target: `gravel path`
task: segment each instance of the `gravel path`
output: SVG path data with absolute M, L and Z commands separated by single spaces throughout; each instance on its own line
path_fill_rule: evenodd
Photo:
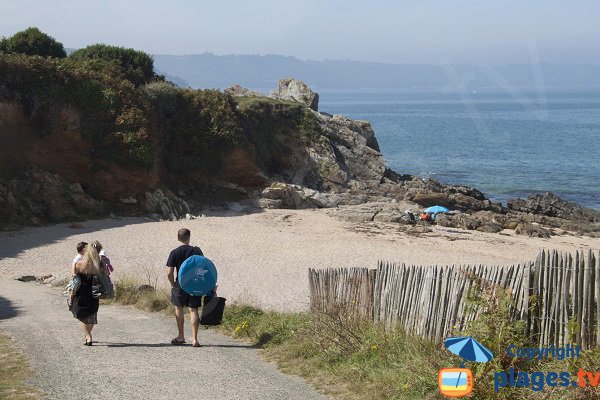
M 175 399 L 198 398 L 227 399 L 326 399 L 300 378 L 284 375 L 273 365 L 262 360 L 254 348 L 209 330 L 201 330 L 199 338 L 204 347 L 194 349 L 189 345 L 178 347 L 168 344 L 175 332 L 175 320 L 117 305 L 101 306 L 98 316 L 99 322 L 93 333 L 95 344 L 91 347 L 82 346 L 84 337 L 79 324 L 67 310 L 65 299 L 59 291 L 35 284 L 0 279 L 0 331 L 15 338 L 30 361 L 34 373 L 31 384 L 45 391 L 50 399 Z M 186 323 L 186 335 L 191 330 Z

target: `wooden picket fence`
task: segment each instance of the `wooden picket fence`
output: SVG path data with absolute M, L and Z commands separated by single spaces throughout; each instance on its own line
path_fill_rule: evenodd
M 469 291 L 500 287 L 507 290 L 513 299 L 509 317 L 525 321 L 528 336 L 540 346 L 563 346 L 569 343 L 577 343 L 584 349 L 600 346 L 600 251 L 577 251 L 573 254 L 542 249 L 534 262 L 507 266 L 464 265 L 440 266 L 418 266 L 384 262 L 379 262 L 377 269 L 358 268 L 317 270 L 309 269 L 311 309 L 320 312 L 343 312 L 351 318 L 363 318 L 382 323 L 387 327 L 400 326 L 409 332 L 438 342 L 453 332 L 459 332 L 479 316 L 484 309 L 468 307 L 466 299 Z

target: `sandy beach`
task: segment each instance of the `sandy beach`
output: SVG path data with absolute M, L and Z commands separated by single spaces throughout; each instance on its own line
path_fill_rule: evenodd
M 10 278 L 25 274 L 41 275 L 67 271 L 74 256 L 76 243 L 80 241 L 100 240 L 116 268 L 115 278 L 131 276 L 143 283 L 153 283 L 157 280 L 159 286 L 167 286 L 165 265 L 169 251 L 178 245 L 176 233 L 179 228 L 186 227 L 192 231 L 192 244 L 200 246 L 207 257 L 214 261 L 219 273 L 219 293 L 230 301 L 244 301 L 267 309 L 286 310 L 302 310 L 308 308 L 307 268 L 352 267 L 376 267 L 378 260 L 395 261 L 419 265 L 442 264 L 511 264 L 533 260 L 540 248 L 564 250 L 600 248 L 600 239 L 565 236 L 555 236 L 549 239 L 530 238 L 514 235 L 513 231 L 492 234 L 431 226 L 431 232 L 414 235 L 403 231 L 398 224 L 374 223 L 354 224 L 338 220 L 328 215 L 326 210 L 264 210 L 251 214 L 212 211 L 202 218 L 172 222 L 152 222 L 139 218 L 108 219 L 84 222 L 75 227 L 65 224 L 0 233 L 0 274 Z

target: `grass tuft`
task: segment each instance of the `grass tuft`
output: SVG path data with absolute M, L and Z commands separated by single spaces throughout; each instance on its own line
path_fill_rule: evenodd
M 436 378 L 438 369 L 453 365 L 453 357 L 432 342 L 407 335 L 400 330 L 386 331 L 380 326 L 362 321 L 355 321 L 351 334 L 331 321 L 340 321 L 329 316 L 301 313 L 289 313 L 267 312 L 246 305 L 234 304 L 227 307 L 221 330 L 235 337 L 244 339 L 262 349 L 267 358 L 276 362 L 286 372 L 302 376 L 327 394 L 346 399 L 423 399 L 437 392 Z
M 35 388 L 28 386 L 25 382 L 28 378 L 30 374 L 28 362 L 21 352 L 17 350 L 14 341 L 10 338 L 0 334 L 0 399 L 36 399 L 42 397 L 42 392 Z
M 172 315 L 172 306 L 170 300 L 170 295 L 169 290 L 153 287 L 153 289 L 139 290 L 140 283 L 133 278 L 125 277 L 114 282 L 115 288 L 115 298 L 110 300 L 106 300 L 104 304 L 109 304 L 114 302 L 126 305 L 131 305 L 142 310 L 152 312 L 160 312 L 168 315 Z

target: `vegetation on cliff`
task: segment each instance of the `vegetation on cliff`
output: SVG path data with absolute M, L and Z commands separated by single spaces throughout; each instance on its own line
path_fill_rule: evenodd
M 236 149 L 243 149 L 247 169 L 257 172 L 262 168 L 275 173 L 286 166 L 287 145 L 294 141 L 301 143 L 314 139 L 319 130 L 316 118 L 306 106 L 294 102 L 270 100 L 260 97 L 237 98 L 215 90 L 197 90 L 178 88 L 154 72 L 152 56 L 140 51 L 101 44 L 90 45 L 65 57 L 56 49 L 63 46 L 34 27 L 3 40 L 0 49 L 0 107 L 11 110 L 0 123 L 5 125 L 0 140 L 7 145 L 2 153 L 21 153 L 14 165 L 7 169 L 5 160 L 0 161 L 1 178 L 12 179 L 33 165 L 81 184 L 86 192 L 97 198 L 112 201 L 125 197 L 138 198 L 161 182 L 174 191 L 182 189 L 192 193 L 210 193 L 210 183 L 223 171 L 225 157 Z M 41 151 L 49 153 L 65 152 L 63 161 L 51 163 L 38 155 Z M 24 41 L 22 37 L 33 37 L 29 47 L 15 45 Z M 39 150 L 37 156 L 31 155 L 36 143 L 43 143 L 43 150 Z M 75 173 L 69 158 L 77 159 L 80 170 Z M 70 147 L 64 141 L 72 141 L 77 144 Z M 24 140 L 25 131 L 32 137 Z M 275 136 L 284 137 L 283 144 Z M 251 166 L 260 163 L 260 168 Z
M 141 51 L 137 51 L 133 49 L 107 45 L 103 44 L 95 44 L 75 51 L 69 55 L 70 59 L 78 62 L 93 61 L 102 62 L 118 68 L 126 79 L 138 86 L 156 80 L 165 80 L 162 76 L 156 75 L 154 71 L 153 60 L 151 56 Z
M 17 53 L 29 55 L 38 55 L 44 57 L 49 57 L 62 58 L 66 57 L 66 53 L 62 44 L 33 26 L 23 31 L 19 32 L 8 38 L 4 38 L 0 39 L 0 52 L 9 53 Z

